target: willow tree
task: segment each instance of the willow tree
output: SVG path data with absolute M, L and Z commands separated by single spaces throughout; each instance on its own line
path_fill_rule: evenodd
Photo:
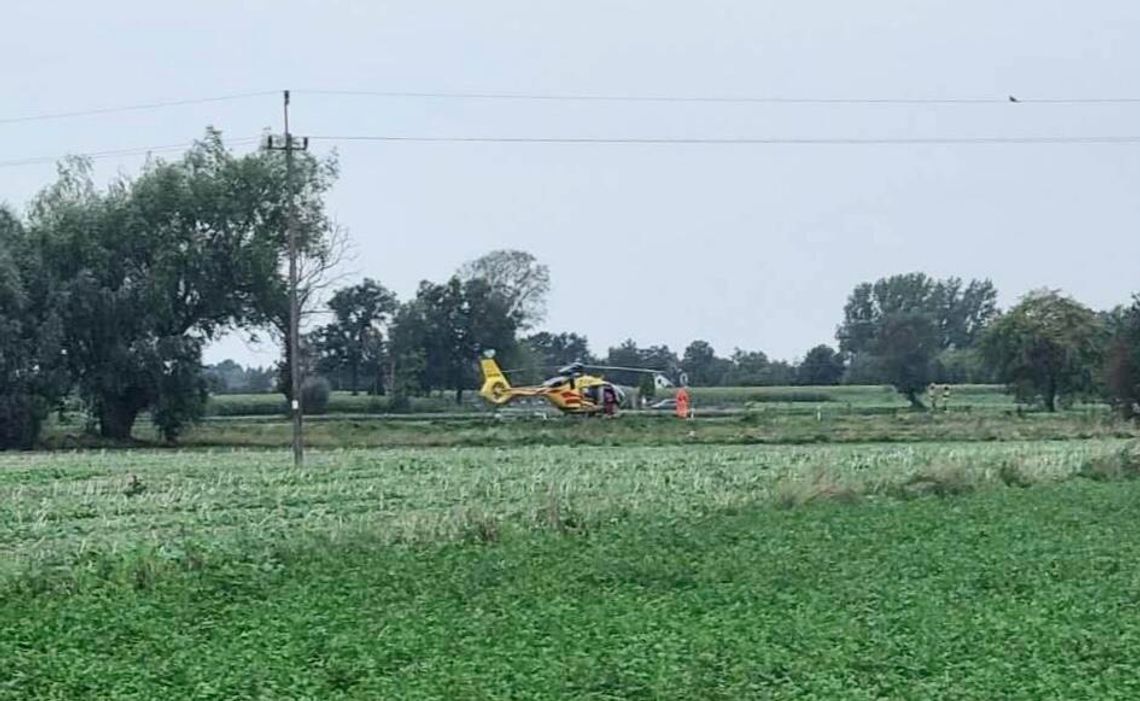
M 1012 392 L 1023 401 L 1039 400 L 1048 412 L 1055 412 L 1058 400 L 1067 401 L 1091 393 L 1096 386 L 1102 365 L 1105 329 L 1095 313 L 1087 307 L 1053 290 L 1040 290 L 1026 295 L 1017 305 L 991 325 L 982 341 L 983 354 L 996 371 L 1000 380 L 1008 384 Z
M 151 160 L 137 177 L 119 179 L 101 192 L 93 185 L 88 164 L 78 159 L 62 165 L 59 180 L 36 197 L 29 214 L 29 228 L 40 249 L 47 275 L 59 296 L 57 303 L 70 367 L 79 394 L 98 421 L 103 437 L 128 439 L 138 415 L 147 410 L 166 439 L 175 439 L 186 423 L 202 414 L 206 387 L 201 371 L 202 345 L 229 329 L 262 325 L 276 313 L 286 289 L 282 263 L 285 253 L 284 167 L 279 154 L 261 152 L 238 156 L 226 149 L 219 133 L 211 130 L 178 161 Z M 336 174 L 336 163 L 303 156 L 295 172 L 302 250 L 319 251 L 326 245 L 330 228 L 322 201 Z

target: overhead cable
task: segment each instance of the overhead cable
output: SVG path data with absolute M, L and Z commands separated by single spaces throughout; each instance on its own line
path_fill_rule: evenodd
M 117 106 L 61 112 L 45 113 L 4 118 L 0 118 L 0 124 L 7 124 L 72 118 L 117 113 L 151 110 L 174 107 L 244 99 L 279 94 L 279 91 L 257 91 L 208 97 L 184 99 Z
M 53 156 L 42 156 L 0 161 L 0 167 L 12 167 L 50 163 L 54 163 L 71 156 L 96 160 L 106 158 L 145 155 L 152 153 L 187 150 L 193 146 L 196 142 L 181 142 L 183 143 L 117 149 L 66 154 Z M 226 140 L 226 145 L 245 145 L 260 141 L 256 136 Z
M 978 97 L 815 97 L 736 95 L 642 95 L 630 94 L 431 91 L 332 89 L 305 89 L 291 91 L 296 94 L 399 98 L 529 101 L 641 102 L 654 103 L 679 103 L 869 105 L 986 105 L 1015 103 L 1087 105 L 1140 103 L 1140 97 L 1018 97 L 1013 95 Z M 278 90 L 263 90 L 203 97 L 6 117 L 0 117 L 0 125 L 149 110 L 278 95 Z
M 810 97 L 723 95 L 719 96 L 549 93 L 409 91 L 334 89 L 306 89 L 292 91 L 297 94 L 401 98 L 526 101 L 578 101 L 611 102 L 800 104 L 879 105 L 975 105 L 998 104 L 1121 104 L 1140 103 L 1140 97 L 1020 97 L 1012 95 L 983 97 Z
M 424 143 L 487 143 L 532 144 L 697 145 L 940 145 L 1031 144 L 1123 144 L 1140 143 L 1140 136 L 1017 136 L 881 138 L 811 137 L 733 138 L 614 137 L 516 137 L 476 136 L 394 136 L 372 135 L 317 135 L 308 137 L 313 140 L 350 142 L 357 141 Z

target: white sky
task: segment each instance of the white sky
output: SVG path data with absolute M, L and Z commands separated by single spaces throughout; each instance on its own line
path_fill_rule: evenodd
M 282 88 L 294 88 L 294 132 L 313 135 L 676 137 L 915 137 L 1140 135 L 1140 104 L 873 105 L 587 103 L 368 98 L 305 95 L 303 89 L 332 89 L 834 98 L 1140 97 L 1140 3 L 1117 0 L 841 0 L 680 2 L 664 0 L 317 2 L 63 2 L 8 0 L 0 53 L 0 118 Z M 857 282 L 908 270 L 994 279 L 1006 305 L 1032 287 L 1060 287 L 1094 307 L 1114 306 L 1140 288 L 1140 145 L 674 145 L 408 144 L 338 143 L 343 175 L 329 203 L 356 243 L 350 272 L 376 278 L 406 298 L 420 279 L 444 279 L 463 261 L 500 246 L 527 249 L 552 267 L 549 329 L 583 331 L 597 352 L 630 336 L 645 344 L 665 342 L 679 352 L 692 338 L 705 338 L 725 355 L 737 346 L 789 358 L 832 338 L 847 293 Z M 279 97 L 263 97 L 152 111 L 0 125 L 0 160 L 189 142 L 211 123 L 233 139 L 280 127 Z M 0 168 L 0 200 L 21 207 L 54 176 L 51 164 Z M 207 358 L 268 364 L 277 354 L 230 337 L 208 350 Z M 100 177 L 137 170 L 141 156 L 97 160 Z

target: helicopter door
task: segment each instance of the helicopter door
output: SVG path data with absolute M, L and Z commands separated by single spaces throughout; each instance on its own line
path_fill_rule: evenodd
M 582 387 L 581 391 L 588 401 L 596 405 L 600 402 L 600 399 L 598 391 L 599 387 L 595 385 Z

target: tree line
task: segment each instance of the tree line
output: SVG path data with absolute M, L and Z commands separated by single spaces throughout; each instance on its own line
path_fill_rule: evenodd
M 996 288 L 988 281 L 931 278 L 921 273 L 897 275 L 858 285 L 850 292 L 833 345 L 820 344 L 795 363 L 771 358 L 761 351 L 737 349 L 723 357 L 706 341 L 694 340 L 679 355 L 664 345 L 641 346 L 630 339 L 596 357 L 581 333 L 542 331 L 550 270 L 525 251 L 495 250 L 462 266 L 444 282 L 423 281 L 410 299 L 402 300 L 374 279 L 332 290 L 332 272 L 344 253 L 345 236 L 325 212 L 324 197 L 338 176 L 336 158 L 319 159 L 303 152 L 295 165 L 302 312 L 308 321 L 323 311 L 325 324 L 308 323 L 300 358 L 307 380 L 301 400 L 306 407 L 332 388 L 391 395 L 394 408 L 414 395 L 450 391 L 457 401 L 478 384 L 476 357 L 493 348 L 519 382 L 536 382 L 571 361 L 652 368 L 699 386 L 889 383 L 918 407 L 930 382 L 1002 382 L 1026 402 L 1037 402 L 1048 411 L 1080 398 L 1103 397 L 1130 416 L 1140 408 L 1140 298 L 1099 313 L 1054 290 L 1031 291 L 1009 310 L 998 310 Z M 41 191 L 22 215 L 0 207 L 0 447 L 33 445 L 49 415 L 68 401 L 82 404 L 92 431 L 115 440 L 129 439 L 139 415 L 148 414 L 162 437 L 171 441 L 204 412 L 208 391 L 262 390 L 273 380 L 267 371 L 242 369 L 233 363 L 203 369 L 202 347 L 228 331 L 283 341 L 289 318 L 285 258 L 285 170 L 280 154 L 261 152 L 236 157 L 212 129 L 178 161 L 151 160 L 136 177 L 124 177 L 99 190 L 84 160 L 64 161 L 56 181 Z M 276 369 L 277 390 L 288 395 L 291 357 L 286 349 Z M 647 376 L 615 372 L 608 377 L 628 386 L 644 382 Z
M 693 340 L 680 355 L 663 345 L 641 347 L 630 338 L 599 357 L 591 352 L 586 336 L 572 332 L 532 331 L 542 320 L 550 282 L 548 269 L 527 252 L 495 251 L 466 265 L 444 284 L 422 283 L 414 298 L 401 305 L 393 294 L 371 279 L 336 292 L 328 306 L 336 319 L 311 335 L 311 373 L 341 378 L 335 388 L 384 392 L 388 386 L 399 396 L 451 390 L 459 400 L 464 390 L 478 385 L 473 359 L 481 349 L 494 348 L 509 361 L 519 382 L 536 382 L 571 362 L 655 369 L 696 386 L 887 384 L 894 387 L 918 409 L 930 384 L 1003 383 L 1023 402 L 1036 403 L 1048 411 L 1080 399 L 1106 399 L 1130 416 L 1140 408 L 1140 300 L 1099 313 L 1054 290 L 1033 290 L 1006 312 L 998 309 L 996 287 L 988 280 L 935 279 L 922 273 L 900 274 L 857 285 L 848 296 L 836 334 L 837 347 L 820 343 L 795 362 L 771 359 L 763 352 L 737 349 L 724 358 L 705 340 Z M 650 377 L 614 369 L 605 374 L 613 381 L 654 391 Z

